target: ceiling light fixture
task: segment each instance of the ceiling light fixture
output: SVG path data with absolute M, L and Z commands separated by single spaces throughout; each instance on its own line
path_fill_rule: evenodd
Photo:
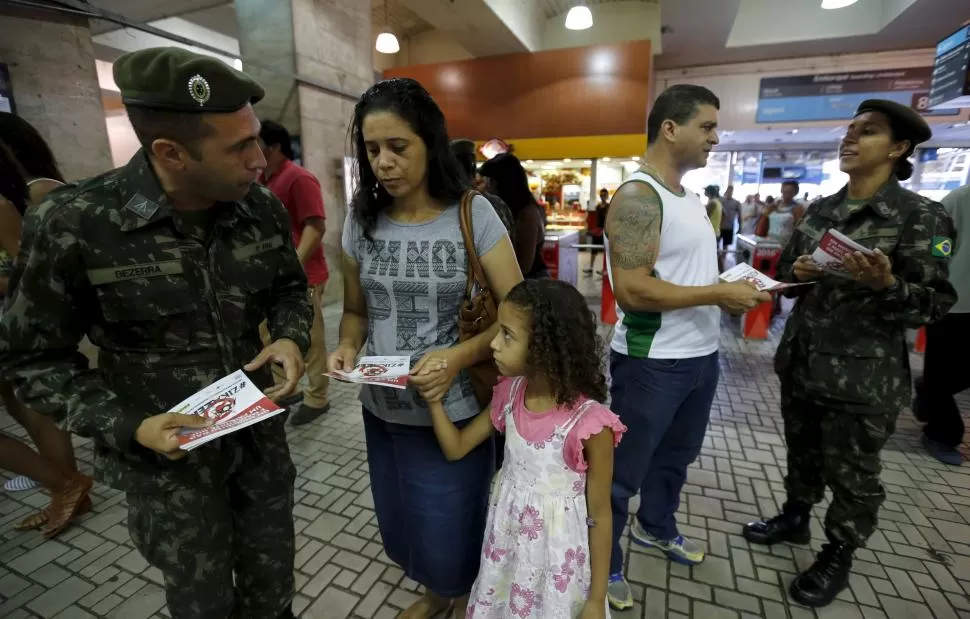
M 584 30 L 593 27 L 593 17 L 589 8 L 583 5 L 572 7 L 567 14 L 565 22 L 565 28 L 569 30 Z
M 397 54 L 400 50 L 400 46 L 397 38 L 390 29 L 388 20 L 389 13 L 387 0 L 384 1 L 385 16 L 385 29 L 378 34 L 375 45 L 376 51 L 383 54 Z
M 839 9 L 847 7 L 855 4 L 859 0 L 822 0 L 821 5 L 821 9 L 832 10 Z

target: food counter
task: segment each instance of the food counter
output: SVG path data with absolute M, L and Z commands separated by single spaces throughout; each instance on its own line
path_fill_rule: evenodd
M 579 231 L 548 231 L 545 235 L 545 240 L 542 256 L 552 278 L 568 282 L 574 286 L 578 286 L 578 255 Z
M 566 231 L 585 231 L 587 223 L 587 212 L 578 210 L 555 210 L 547 214 L 546 230 L 551 233 L 558 233 Z

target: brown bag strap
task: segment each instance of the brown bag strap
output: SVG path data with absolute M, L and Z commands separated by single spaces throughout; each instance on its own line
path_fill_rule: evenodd
M 466 297 L 471 298 L 475 282 L 477 282 L 480 288 L 487 288 L 487 281 L 475 245 L 472 221 L 472 208 L 473 198 L 481 194 L 474 190 L 469 190 L 462 197 L 459 214 L 461 231 L 469 263 L 468 276 L 466 283 Z

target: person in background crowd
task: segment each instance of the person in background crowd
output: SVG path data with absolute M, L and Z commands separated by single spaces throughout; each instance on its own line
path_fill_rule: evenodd
M 792 180 L 787 180 L 782 183 L 780 203 L 769 197 L 769 201 L 762 215 L 762 221 L 759 225 L 761 232 L 760 236 L 765 236 L 785 245 L 791 237 L 796 225 L 804 213 L 804 207 L 795 200 L 799 190 L 799 182 Z
M 553 280 L 529 280 L 514 287 L 499 308 L 500 332 L 490 344 L 502 375 L 491 404 L 462 429 L 456 427 L 439 401 L 430 402 L 435 434 L 447 458 L 457 460 L 496 433 L 508 434 L 509 460 L 497 482 L 489 511 L 487 540 L 482 555 L 482 568 L 474 585 L 467 616 L 482 619 L 575 617 L 582 619 L 605 618 L 611 535 L 610 493 L 614 447 L 625 429 L 614 413 L 600 403 L 608 396 L 600 359 L 589 351 L 600 349 L 594 318 L 583 297 L 571 284 Z
M 953 221 L 956 232 L 953 247 L 947 248 L 941 239 L 933 247 L 940 252 L 952 252 L 949 281 L 957 291 L 958 301 L 941 320 L 926 326 L 926 348 L 923 376 L 916 381 L 916 397 L 912 407 L 917 419 L 926 424 L 923 429 L 923 443 L 930 455 L 947 465 L 960 466 L 964 459 L 958 448 L 963 441 L 965 427 L 960 410 L 953 395 L 970 388 L 970 372 L 966 371 L 965 356 L 970 344 L 970 240 L 970 184 L 953 191 L 942 199 L 942 204 Z
M 261 100 L 265 91 L 251 78 L 216 59 L 171 47 L 145 49 L 121 56 L 114 64 L 114 78 L 141 148 L 125 167 L 60 189 L 26 214 L 21 252 L 12 279 L 12 292 L 0 325 L 0 371 L 13 380 L 26 404 L 45 414 L 66 414 L 70 431 L 92 439 L 98 480 L 126 493 L 128 529 L 135 548 L 161 572 L 171 619 L 197 619 L 234 616 L 246 619 L 293 619 L 295 541 L 293 516 L 295 467 L 289 455 L 283 414 L 220 437 L 217 442 L 189 452 L 179 449 L 180 430 L 208 426 L 206 417 L 161 412 L 241 367 L 271 399 L 288 396 L 301 376 L 312 316 L 305 275 L 292 242 L 286 211 L 270 191 L 255 183 L 266 163 L 259 146 L 259 122 L 251 104 Z M 95 371 L 79 364 L 75 355 L 82 333 L 100 348 L 100 364 Z M 270 363 L 283 364 L 288 382 L 274 388 Z M 258 327 L 267 316 L 274 343 L 263 348 Z
M 509 234 L 510 238 L 514 240 L 514 219 L 508 205 L 498 196 L 484 190 L 485 182 L 476 171 L 476 147 L 473 141 L 466 139 L 453 139 L 451 143 L 451 150 L 466 176 L 466 182 L 473 184 L 492 205 Z
M 777 278 L 782 281 L 816 282 L 811 286 L 790 288 L 788 294 L 799 298 L 776 351 L 775 368 L 781 383 L 781 405 L 787 450 L 786 501 L 779 516 L 746 524 L 742 535 L 752 544 L 807 543 L 812 539 L 809 524 L 812 506 L 824 499 L 826 486 L 833 490 L 824 525 L 827 540 L 813 565 L 794 579 L 789 590 L 794 601 L 813 608 L 827 605 L 848 585 L 853 555 L 873 533 L 885 492 L 880 480 L 880 452 L 893 432 L 899 411 L 910 402 L 911 382 L 906 330 L 940 320 L 957 299 L 948 277 L 947 263 L 954 236 L 953 224 L 941 205 L 902 188 L 898 181 L 909 179 L 914 166 L 907 160 L 918 144 L 932 137 L 924 118 L 908 107 L 888 100 L 866 100 L 860 105 L 839 148 L 840 169 L 849 175 L 849 184 L 838 193 L 818 201 L 798 224 L 780 259 Z M 811 255 L 828 229 L 838 230 L 874 251 L 869 257 L 858 251 L 844 259 L 849 278 L 823 272 L 812 262 Z
M 720 238 L 721 228 L 721 222 L 723 218 L 723 206 L 720 197 L 720 191 L 718 185 L 710 185 L 705 188 L 705 196 L 707 200 L 706 210 L 711 224 L 719 241 Z
M 729 185 L 725 191 L 723 199 L 721 201 L 723 209 L 723 214 L 720 227 L 720 235 L 721 247 L 726 250 L 734 244 L 735 227 L 740 223 L 741 212 L 742 208 L 740 202 L 734 198 L 734 185 Z
M 594 225 L 590 230 L 592 245 L 603 245 L 603 233 L 609 208 L 609 202 L 610 198 L 608 189 L 602 188 L 599 193 L 600 200 L 595 207 L 594 216 Z M 594 247 L 591 251 L 590 264 L 588 268 L 583 271 L 587 274 L 592 274 L 596 265 L 596 261 L 599 250 Z
M 528 185 L 528 177 L 518 158 L 511 154 L 501 154 L 486 162 L 480 167 L 479 172 L 485 181 L 487 189 L 499 195 L 510 208 L 514 216 L 516 233 L 514 241 L 515 251 L 519 266 L 525 279 L 537 279 L 549 276 L 547 266 L 543 259 L 542 252 L 545 241 L 545 228 L 542 211 Z
M 313 318 L 310 334 L 310 346 L 305 359 L 307 386 L 285 400 L 281 405 L 292 405 L 302 400 L 302 404 L 290 417 L 290 422 L 295 426 L 305 425 L 324 415 L 330 408 L 328 396 L 327 355 L 322 300 L 329 274 L 322 244 L 325 227 L 325 212 L 320 183 L 314 175 L 292 161 L 294 156 L 291 136 L 286 128 L 272 120 L 263 120 L 260 129 L 260 145 L 267 163 L 261 180 L 283 204 L 289 216 L 290 229 L 298 258 L 305 271 L 309 285 L 308 294 L 313 310 Z M 285 384 L 286 378 L 281 366 L 274 366 L 274 378 L 277 384 Z M 261 327 L 261 334 L 264 344 L 269 344 L 272 340 L 265 322 Z
M 92 504 L 89 494 L 92 484 L 91 478 L 79 472 L 70 435 L 58 427 L 52 419 L 22 405 L 15 396 L 12 384 L 4 380 L 0 382 L 0 396 L 7 411 L 26 430 L 37 448 L 36 452 L 23 442 L 13 437 L 0 434 L 0 467 L 22 476 L 10 481 L 10 489 L 33 487 L 38 483 L 51 495 L 51 501 L 44 510 L 26 517 L 16 527 L 19 531 L 44 528 L 43 536 L 48 539 L 55 537 L 77 517 L 91 511 Z M 27 209 L 45 196 L 57 182 L 28 184 L 24 177 L 24 172 L 42 170 L 54 177 L 61 178 L 49 148 L 33 127 L 18 117 L 0 112 L 0 253 L 0 296 L 10 295 L 10 278 L 14 258 L 19 254 L 22 219 Z M 18 152 L 26 161 L 26 166 L 13 154 Z
M 338 347 L 328 361 L 332 369 L 351 369 L 366 340 L 366 355 L 406 355 L 414 361 L 407 390 L 363 386 L 361 394 L 369 473 L 378 525 L 386 554 L 413 580 L 426 587 L 422 596 L 400 616 L 409 619 L 428 619 L 451 607 L 455 618 L 464 617 L 469 592 L 478 572 L 494 457 L 492 444 L 482 444 L 457 463 L 447 461 L 433 433 L 427 401 L 443 400 L 451 420 L 464 427 L 481 410 L 466 369 L 490 358 L 497 325 L 474 337 L 458 344 L 458 314 L 465 297 L 468 262 L 459 222 L 459 202 L 466 191 L 465 176 L 451 152 L 444 116 L 430 95 L 416 80 L 400 78 L 380 82 L 365 92 L 355 107 L 351 132 L 360 179 L 343 232 L 344 307 Z M 507 232 L 489 202 L 479 195 L 472 202 L 472 226 L 476 249 L 494 299 L 498 302 L 522 279 Z
M 623 561 L 620 539 L 627 521 L 629 500 L 639 492 L 641 504 L 629 530 L 633 543 L 663 552 L 672 560 L 690 565 L 700 563 L 706 554 L 697 544 L 679 534 L 675 517 L 688 466 L 700 453 L 719 376 L 718 357 L 720 305 L 732 313 L 741 313 L 771 298 L 748 282 L 718 283 L 717 240 L 702 201 L 684 189 L 681 181 L 685 172 L 705 166 L 711 149 L 719 142 L 716 131 L 719 100 L 709 89 L 693 85 L 677 85 L 662 92 L 655 102 L 648 118 L 648 149 L 644 166 L 615 191 L 606 224 L 605 239 L 610 281 L 617 300 L 617 322 L 612 343 L 612 407 L 629 430 L 615 453 L 612 495 L 613 526 L 609 592 L 610 604 L 618 610 L 633 607 L 632 592 L 622 573 Z
M 749 195 L 745 200 L 742 206 L 740 215 L 741 223 L 740 234 L 749 235 L 755 235 L 759 219 L 761 214 L 761 210 L 759 200 L 756 195 Z

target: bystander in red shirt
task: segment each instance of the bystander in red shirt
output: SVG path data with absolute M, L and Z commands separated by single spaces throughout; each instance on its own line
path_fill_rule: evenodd
M 286 159 L 273 176 L 264 180 L 265 185 L 282 201 L 289 215 L 294 246 L 299 246 L 305 222 L 308 218 L 326 218 L 320 183 L 310 172 Z M 312 252 L 304 266 L 309 285 L 313 286 L 325 283 L 329 275 L 322 245 L 318 245 Z

